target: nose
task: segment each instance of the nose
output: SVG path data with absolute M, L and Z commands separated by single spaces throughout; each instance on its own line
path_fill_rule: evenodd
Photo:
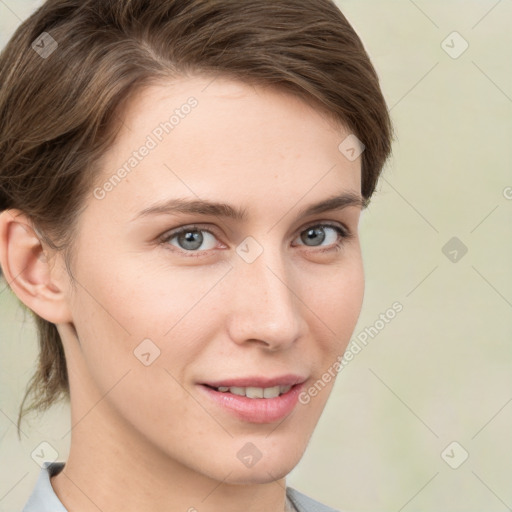
M 305 320 L 302 315 L 305 307 L 301 295 L 301 290 L 297 290 L 297 279 L 294 279 L 294 269 L 284 259 L 278 250 L 265 249 L 255 261 L 249 263 L 237 257 L 231 272 L 231 285 L 227 317 L 229 336 L 236 344 L 256 344 L 270 351 L 283 350 L 293 345 L 305 332 Z

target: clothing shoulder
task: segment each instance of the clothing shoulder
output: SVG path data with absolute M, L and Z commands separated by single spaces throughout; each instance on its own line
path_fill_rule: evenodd
M 49 479 L 60 472 L 64 466 L 64 462 L 51 462 L 45 461 L 42 466 L 38 479 L 31 495 L 21 512 L 68 512 L 54 492 Z
M 291 487 L 287 487 L 287 495 L 290 500 L 294 505 L 298 512 L 349 512 L 347 511 L 341 511 L 327 506 L 311 498 Z

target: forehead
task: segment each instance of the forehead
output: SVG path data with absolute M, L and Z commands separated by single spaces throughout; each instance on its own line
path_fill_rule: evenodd
M 200 197 L 235 201 L 242 207 L 256 198 L 268 208 L 273 200 L 277 208 L 306 197 L 313 200 L 342 191 L 360 193 L 360 158 L 350 162 L 337 148 L 349 132 L 333 122 L 313 105 L 280 90 L 249 85 L 225 79 L 195 77 L 147 87 L 134 96 L 121 114 L 122 126 L 115 143 L 101 161 L 101 174 L 97 183 L 106 193 L 101 207 L 131 211 L 142 210 L 148 201 L 164 200 L 174 197 Z

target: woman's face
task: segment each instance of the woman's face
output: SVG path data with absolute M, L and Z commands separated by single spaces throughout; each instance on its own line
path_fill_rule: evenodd
M 150 455 L 219 480 L 235 483 L 266 482 L 285 476 L 299 462 L 331 391 L 337 360 L 349 342 L 361 308 L 364 280 L 358 232 L 361 181 L 360 158 L 347 158 L 337 147 L 350 133 L 336 128 L 312 107 L 291 95 L 221 79 L 213 80 L 196 77 L 146 89 L 127 108 L 118 141 L 101 162 L 102 174 L 89 196 L 79 222 L 72 269 L 77 285 L 68 289 L 69 316 L 80 343 L 61 327 L 70 371 L 74 434 L 102 438 L 113 449 L 129 445 L 135 461 Z M 326 209 L 312 207 L 338 196 L 343 197 Z M 313 392 L 307 391 L 325 377 Z

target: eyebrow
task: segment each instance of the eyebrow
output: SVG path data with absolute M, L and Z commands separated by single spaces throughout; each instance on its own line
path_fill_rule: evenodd
M 226 203 L 204 200 L 199 200 L 180 198 L 174 198 L 161 202 L 157 203 L 143 210 L 136 215 L 133 220 L 151 215 L 166 214 L 190 214 L 209 215 L 217 217 L 230 218 L 237 221 L 248 221 L 247 209 L 239 208 Z M 354 206 L 362 208 L 366 207 L 367 203 L 360 195 L 351 192 L 347 192 L 339 195 L 333 196 L 321 201 L 302 208 L 298 213 L 298 217 L 303 217 L 336 210 L 341 210 L 350 206 Z

